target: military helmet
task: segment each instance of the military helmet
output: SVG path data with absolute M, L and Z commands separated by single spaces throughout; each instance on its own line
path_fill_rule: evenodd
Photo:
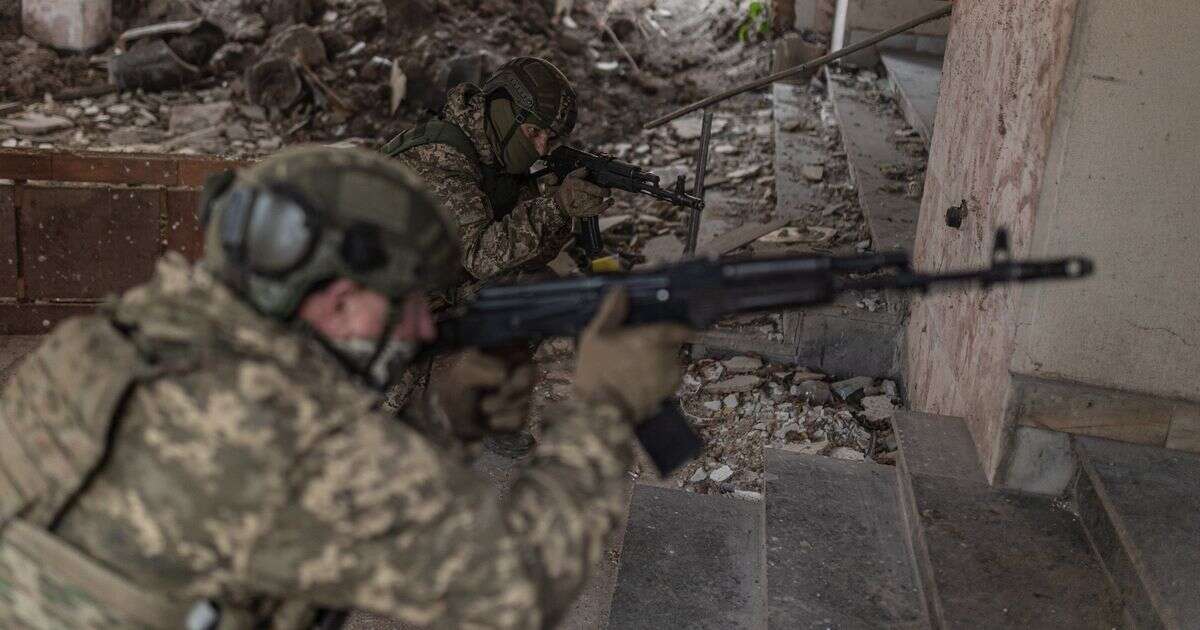
M 519 116 L 526 118 L 520 122 L 530 122 L 551 131 L 558 137 L 567 137 L 575 126 L 578 116 L 576 92 L 565 75 L 554 65 L 542 59 L 530 57 L 518 57 L 501 66 L 483 85 L 482 90 L 486 99 L 490 100 L 503 90 L 512 101 Z
M 437 290 L 453 285 L 460 265 L 457 241 L 450 222 L 413 174 L 396 161 L 366 150 L 305 146 L 283 151 L 252 167 L 210 182 L 205 191 L 205 264 L 264 314 L 282 319 L 291 318 L 306 295 L 323 282 L 344 276 L 396 300 L 414 290 Z

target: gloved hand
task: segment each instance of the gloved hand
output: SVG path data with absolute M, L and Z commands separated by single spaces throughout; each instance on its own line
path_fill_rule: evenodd
M 447 370 L 432 383 L 433 401 L 446 415 L 456 436 L 463 439 L 478 439 L 490 432 L 511 432 L 521 429 L 529 415 L 535 372 L 534 366 L 526 364 L 511 370 L 502 360 L 472 349 L 461 353 Z
M 658 409 L 663 401 L 675 393 L 681 378 L 679 359 L 680 346 L 688 338 L 689 328 L 676 324 L 656 324 L 628 327 L 621 327 L 628 317 L 629 301 L 624 289 L 617 289 L 607 295 L 595 318 L 580 337 L 574 386 L 578 394 L 584 399 L 612 401 L 624 407 L 636 423 L 647 419 Z
M 597 216 L 611 205 L 611 189 L 603 188 L 584 179 L 587 172 L 587 168 L 580 168 L 567 175 L 553 194 L 553 198 L 558 208 L 571 217 L 582 218 Z

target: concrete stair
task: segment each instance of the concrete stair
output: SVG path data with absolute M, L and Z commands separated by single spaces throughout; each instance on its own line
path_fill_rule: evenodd
M 902 193 L 890 192 L 887 188 L 896 183 L 884 174 L 886 169 L 901 165 L 912 165 L 917 161 L 892 142 L 896 132 L 904 128 L 907 124 L 887 106 L 881 106 L 863 99 L 856 87 L 843 85 L 834 73 L 826 69 L 826 76 L 829 95 L 834 104 L 849 165 L 871 236 L 873 249 L 879 252 L 900 250 L 911 251 L 915 240 L 921 200 L 911 198 Z
M 927 624 L 901 521 L 896 468 L 869 463 L 857 463 L 770 449 L 767 453 L 766 521 L 769 629 L 832 628 L 927 628 Z
M 668 628 L 686 628 L 700 630 L 748 630 L 765 628 L 766 615 L 762 503 L 730 498 L 694 494 L 673 489 L 638 484 L 634 489 L 608 628 L 626 630 L 658 630 Z
M 1112 584 L 1124 601 L 1128 621 L 1137 628 L 1193 628 L 1200 624 L 1200 455 L 1081 436 L 1073 441 L 1082 468 L 1073 492 L 1091 545 Z
M 940 55 L 907 51 L 885 50 L 880 55 L 895 97 L 901 106 L 905 119 L 921 136 L 927 145 L 931 142 L 940 91 L 941 74 L 944 58 Z

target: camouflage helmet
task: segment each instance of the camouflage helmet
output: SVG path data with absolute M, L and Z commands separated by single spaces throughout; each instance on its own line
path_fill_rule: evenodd
M 204 207 L 206 234 L 204 264 L 264 314 L 281 319 L 291 318 L 303 300 L 317 285 L 335 278 L 348 278 L 396 300 L 415 290 L 437 290 L 453 285 L 460 265 L 457 241 L 449 220 L 422 187 L 417 177 L 396 161 L 365 150 L 306 146 L 290 149 L 206 187 Z
M 519 115 L 524 115 L 526 120 L 518 122 L 530 122 L 550 131 L 559 137 L 567 137 L 575 126 L 578 116 L 576 92 L 565 75 L 554 65 L 542 59 L 530 57 L 518 57 L 501 66 L 482 86 L 484 97 L 489 100 L 502 91 L 507 93 Z

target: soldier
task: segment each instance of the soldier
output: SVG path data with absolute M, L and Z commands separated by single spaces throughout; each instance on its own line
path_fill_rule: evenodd
M 414 170 L 453 216 L 463 248 L 462 265 L 473 281 L 483 281 L 502 275 L 540 267 L 554 258 L 571 237 L 574 218 L 597 216 L 608 206 L 610 191 L 583 180 L 584 171 L 574 173 L 546 195 L 541 195 L 529 172 L 536 161 L 572 132 L 577 119 L 576 94 L 565 76 L 549 62 L 523 56 L 504 65 L 480 88 L 466 83 L 453 89 L 440 119 L 402 133 L 386 144 L 383 151 Z
M 453 217 L 463 249 L 461 265 L 468 275 L 467 284 L 448 297 L 452 301 L 484 281 L 540 269 L 557 255 L 572 236 L 575 218 L 596 216 L 610 205 L 609 191 L 584 180 L 582 168 L 544 196 L 529 173 L 532 165 L 572 132 L 577 120 L 576 93 L 565 76 L 555 66 L 538 58 L 522 57 L 505 64 L 480 87 L 465 84 L 452 89 L 440 120 L 429 122 L 396 136 L 382 150 L 415 171 Z M 527 428 L 515 427 L 510 431 L 491 436 L 484 442 L 491 450 L 509 457 L 526 455 L 535 443 Z M 391 404 L 399 408 L 414 401 L 429 379 L 429 365 L 415 366 L 391 395 Z
M 624 474 L 633 459 L 633 426 L 678 384 L 678 327 L 621 328 L 628 300 L 612 295 L 581 339 L 575 399 L 556 412 L 534 457 L 502 506 L 492 487 L 409 424 L 376 411 L 388 369 L 437 335 L 424 295 L 451 283 L 457 259 L 452 227 L 404 168 L 372 153 L 303 147 L 283 153 L 206 190 L 206 254 L 198 266 L 168 254 L 152 279 L 88 316 L 64 322 L 17 370 L 0 397 L 0 627 L 39 629 L 308 628 L 321 610 L 363 609 L 425 628 L 544 628 L 559 619 L 601 556 L 602 540 L 619 516 Z M 508 414 L 526 394 L 505 387 L 501 364 L 475 351 L 448 373 L 439 399 L 456 427 L 487 427 L 490 412 Z

